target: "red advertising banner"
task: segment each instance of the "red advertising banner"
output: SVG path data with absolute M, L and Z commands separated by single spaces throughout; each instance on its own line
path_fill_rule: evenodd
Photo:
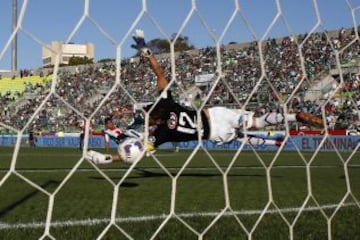
M 302 136 L 307 135 L 324 135 L 322 130 L 290 130 L 290 132 L 289 132 L 291 136 L 298 136 L 298 135 Z M 330 130 L 328 131 L 329 135 L 347 135 L 347 130 Z

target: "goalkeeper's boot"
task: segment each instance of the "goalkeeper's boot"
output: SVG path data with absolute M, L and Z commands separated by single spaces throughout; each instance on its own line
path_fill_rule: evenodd
M 108 164 L 113 162 L 112 160 L 112 156 L 108 154 L 104 154 L 91 150 L 90 150 L 86 153 L 85 158 L 86 159 L 98 165 L 99 164 Z
M 306 112 L 300 112 L 296 114 L 296 120 L 299 122 L 307 124 L 320 128 L 324 128 L 324 121 L 320 118 L 316 116 Z

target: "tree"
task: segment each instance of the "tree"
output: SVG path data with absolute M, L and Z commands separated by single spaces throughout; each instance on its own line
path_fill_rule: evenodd
M 167 39 L 163 39 L 157 38 L 151 40 L 147 43 L 149 47 L 155 54 L 168 53 L 170 52 L 170 43 Z M 190 50 L 196 48 L 190 42 L 188 37 L 187 36 L 179 35 L 177 39 L 176 40 L 174 48 L 175 52 L 181 51 L 185 51 Z M 175 40 L 176 34 L 173 34 L 171 37 L 171 41 Z
M 106 58 L 98 60 L 98 63 L 115 62 L 115 59 L 113 58 Z
M 93 59 L 89 59 L 87 56 L 81 57 L 77 56 L 73 56 L 69 58 L 68 65 L 71 66 L 77 65 L 90 64 L 94 64 Z
M 175 48 L 175 52 L 180 51 L 185 51 L 190 50 L 195 48 L 194 45 L 191 44 L 189 40 L 189 37 L 185 36 L 184 36 L 180 34 L 176 40 L 174 48 Z M 176 34 L 173 34 L 172 36 L 172 40 L 174 40 L 176 36 Z

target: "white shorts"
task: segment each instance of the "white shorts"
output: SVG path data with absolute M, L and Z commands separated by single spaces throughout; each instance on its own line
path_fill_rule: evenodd
M 209 140 L 219 143 L 219 144 L 229 142 L 237 138 L 237 129 L 242 128 L 242 124 L 248 124 L 248 119 L 252 119 L 252 112 L 243 111 L 238 109 L 229 109 L 225 107 L 212 107 L 208 109 L 209 117 L 210 133 Z

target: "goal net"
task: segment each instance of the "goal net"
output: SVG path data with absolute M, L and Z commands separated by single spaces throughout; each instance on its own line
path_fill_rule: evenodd
M 359 22 L 360 2 L 356 0 L 330 1 L 311 0 L 294 2 L 276 0 L 270 1 L 207 1 L 203 0 L 181 1 L 170 0 L 154 1 L 53 1 L 40 3 L 30 0 L 19 0 L 0 4 L 0 20 L 8 25 L 7 30 L 0 30 L 0 69 L 9 69 L 17 61 L 20 70 L 14 72 L 0 71 L 0 238 L 9 239 L 304 239 L 353 239 L 360 235 L 360 176 L 360 65 Z M 122 164 L 96 165 L 83 158 L 89 149 L 105 153 L 103 133 L 105 119 L 112 115 L 115 125 L 125 128 L 141 113 L 146 123 L 136 124 L 136 129 L 144 133 L 146 142 L 149 137 L 149 114 L 141 111 L 142 107 L 159 100 L 156 88 L 156 77 L 146 60 L 130 47 L 135 29 L 143 29 L 147 40 L 170 82 L 169 87 L 176 101 L 200 113 L 205 108 L 217 106 L 253 111 L 255 117 L 270 112 L 289 113 L 308 112 L 322 119 L 325 128 L 317 128 L 307 124 L 287 122 L 261 129 L 248 129 L 246 133 L 281 142 L 277 145 L 269 145 L 264 141 L 235 141 L 221 145 L 205 140 L 162 144 L 156 152 L 131 165 Z M 110 153 L 117 151 L 117 145 L 111 142 Z

